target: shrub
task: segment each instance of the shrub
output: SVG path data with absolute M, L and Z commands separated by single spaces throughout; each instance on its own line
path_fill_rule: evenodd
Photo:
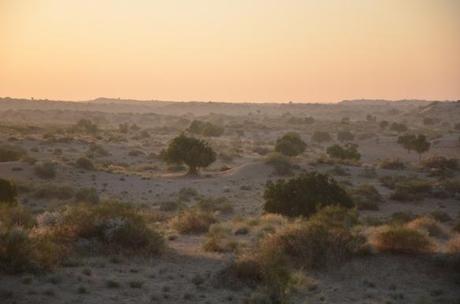
M 89 159 L 85 157 L 81 157 L 77 159 L 76 163 L 76 167 L 81 169 L 88 170 L 94 170 L 95 168 L 95 167 L 92 161 Z
M 0 178 L 0 204 L 5 203 L 9 205 L 14 205 L 16 204 L 17 194 L 17 190 L 15 184 L 11 181 Z
M 381 161 L 379 165 L 379 167 L 383 169 L 396 170 L 403 170 L 407 167 L 406 166 L 401 160 L 397 159 L 386 159 L 382 161 Z
M 216 219 L 208 212 L 199 211 L 195 210 L 186 210 L 179 214 L 179 215 L 172 219 L 171 224 L 174 229 L 181 233 L 186 234 L 197 234 L 207 232 L 211 224 L 215 223 Z
M 265 163 L 273 167 L 276 175 L 288 175 L 292 173 L 293 166 L 290 161 L 289 158 L 279 153 L 272 153 L 266 158 Z
M 456 197 L 460 195 L 460 179 L 447 179 L 449 180 L 442 181 L 439 186 L 439 188 L 447 194 L 447 196 L 454 197 Z
M 36 190 L 33 194 L 34 197 L 40 199 L 59 199 L 63 200 L 72 198 L 74 195 L 74 189 L 68 186 L 60 186 L 51 184 L 47 184 L 42 186 Z
M 94 134 L 98 132 L 98 126 L 90 120 L 88 119 L 80 119 L 75 125 L 73 128 L 74 131 L 84 132 L 90 134 Z
M 423 199 L 423 196 L 430 194 L 432 190 L 432 186 L 430 182 L 421 180 L 410 180 L 402 182 L 396 184 L 394 192 L 390 196 L 391 199 L 399 201 L 413 201 L 419 199 Z
M 402 254 L 416 254 L 427 253 L 432 250 L 433 245 L 428 237 L 424 234 L 416 230 L 401 226 L 391 226 L 378 232 L 374 235 L 373 244 L 377 250 L 384 252 L 388 252 Z
M 55 234 L 61 239 L 70 239 L 76 241 L 80 239 L 90 239 L 97 240 L 102 246 L 102 250 L 112 253 L 136 253 L 147 254 L 158 253 L 164 248 L 164 241 L 162 236 L 155 230 L 149 227 L 145 219 L 140 212 L 128 205 L 117 202 L 105 202 L 95 205 L 81 204 L 65 209 L 62 214 L 62 224 L 57 226 Z
M 378 203 L 382 201 L 382 197 L 375 187 L 367 184 L 363 184 L 353 189 L 351 192 L 352 197 L 356 205 L 359 210 L 378 210 Z
M 442 237 L 446 236 L 446 233 L 439 223 L 434 218 L 427 216 L 423 216 L 415 219 L 407 223 L 407 227 L 411 229 L 417 230 L 428 234 L 429 236 L 436 237 Z
M 182 134 L 171 141 L 168 147 L 163 154 L 164 159 L 169 163 L 176 163 L 180 164 L 185 163 L 189 168 L 189 174 L 194 175 L 198 173 L 198 168 L 208 166 L 216 160 L 216 154 L 212 148 L 205 142 L 201 140 L 192 137 L 188 137 Z
M 99 202 L 99 196 L 95 188 L 80 188 L 75 194 L 75 198 L 77 202 L 85 202 L 95 204 Z
M 315 131 L 312 136 L 312 141 L 320 143 L 325 142 L 331 141 L 332 139 L 329 133 L 328 132 L 320 131 Z
M 275 146 L 275 151 L 287 156 L 296 156 L 304 152 L 306 147 L 305 143 L 301 138 L 299 134 L 294 132 L 290 132 L 279 138 L 277 140 Z
M 216 137 L 221 136 L 224 132 L 224 128 L 220 126 L 216 125 L 213 124 L 209 122 L 205 122 L 197 120 L 193 120 L 189 127 L 188 127 L 187 131 L 194 134 L 212 137 Z
M 404 132 L 408 130 L 408 128 L 405 124 L 401 123 L 399 123 L 393 122 L 390 127 L 390 130 L 395 131 L 399 133 Z
M 33 227 L 36 223 L 35 219 L 31 213 L 28 210 L 21 206 L 0 206 L 0 231 L 2 228 L 21 227 L 25 229 L 29 229 Z
M 357 145 L 351 144 L 346 144 L 345 146 L 335 145 L 329 146 L 327 149 L 327 153 L 330 157 L 344 160 L 347 159 L 358 160 L 362 157 L 361 156 L 357 149 Z
M 56 175 L 56 171 L 55 164 L 51 162 L 43 162 L 45 163 L 40 163 L 34 166 L 34 171 L 37 176 L 43 179 L 51 179 L 55 177 Z
M 198 202 L 197 207 L 203 211 L 212 212 L 218 211 L 224 213 L 230 213 L 233 211 L 233 207 L 229 201 L 224 197 L 217 197 L 215 198 L 209 197 L 207 198 L 203 198 Z
M 0 162 L 4 162 L 17 161 L 24 157 L 26 155 L 26 151 L 20 147 L 7 145 L 2 145 L 4 146 L 0 146 Z
M 63 246 L 53 243 L 51 239 L 45 235 L 37 233 L 33 233 L 31 229 L 35 224 L 35 220 L 31 214 L 25 209 L 21 207 L 5 207 L 0 210 L 0 271 L 11 273 L 27 272 L 48 270 L 52 268 L 62 260 L 66 253 Z
M 323 174 L 314 172 L 303 174 L 296 178 L 293 178 L 287 181 L 283 180 L 279 180 L 275 183 L 269 181 L 266 186 L 264 194 L 265 203 L 264 208 L 265 212 L 277 213 L 289 216 L 302 216 L 309 217 L 320 208 L 329 205 L 339 205 L 345 207 L 352 207 L 353 203 L 350 197 L 345 190 L 341 188 L 333 178 Z
M 441 156 L 435 156 L 426 159 L 422 161 L 422 167 L 428 169 L 449 170 L 456 170 L 458 167 L 458 163 L 457 159 L 455 159 L 451 158 L 451 159 Z

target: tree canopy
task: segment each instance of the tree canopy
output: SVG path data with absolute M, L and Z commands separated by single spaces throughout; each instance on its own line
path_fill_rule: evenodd
M 205 141 L 192 137 L 188 137 L 183 134 L 173 139 L 166 150 L 162 154 L 165 161 L 169 163 L 186 164 L 189 168 L 189 174 L 194 175 L 198 173 L 198 168 L 207 167 L 216 160 L 216 154 L 212 148 Z

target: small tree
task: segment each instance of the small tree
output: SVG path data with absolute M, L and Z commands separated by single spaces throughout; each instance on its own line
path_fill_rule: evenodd
M 330 141 L 332 139 L 329 133 L 328 132 L 320 131 L 315 131 L 312 136 L 312 140 L 319 143 Z
M 290 132 L 288 133 L 287 133 L 276 141 L 275 150 L 275 151 L 280 153 L 286 156 L 296 156 L 304 152 L 306 147 L 306 146 L 305 142 L 301 139 L 299 134 L 294 132 Z
M 339 186 L 335 180 L 327 175 L 314 172 L 310 173 L 305 173 L 297 177 L 287 181 L 282 179 L 275 182 L 269 181 L 266 186 L 264 194 L 265 203 L 264 208 L 265 212 L 277 213 L 289 216 L 302 216 L 309 217 L 322 207 L 329 205 L 337 205 L 349 208 L 353 206 L 352 200 L 345 190 Z
M 17 191 L 14 183 L 8 180 L 2 179 L 0 177 L 0 203 L 8 203 L 6 204 L 12 205 L 16 204 Z
M 409 154 L 412 149 L 413 151 L 413 143 L 416 138 L 415 135 L 410 134 L 406 134 L 398 137 L 397 143 L 404 147 L 408 152 Z
M 333 158 L 344 159 L 350 159 L 359 160 L 361 156 L 357 149 L 357 145 L 353 144 L 346 144 L 345 146 L 335 145 L 328 147 L 326 151 L 329 156 Z
M 384 120 L 379 123 L 380 128 L 384 130 L 385 129 L 388 127 L 389 123 L 389 122 Z
M 418 154 L 419 156 L 419 161 L 421 160 L 422 154 L 426 152 L 430 149 L 431 145 L 431 143 L 427 141 L 426 136 L 424 135 L 417 135 L 413 143 L 414 149 Z
M 173 139 L 166 150 L 162 154 L 165 161 L 169 163 L 184 164 L 188 166 L 189 170 L 188 174 L 193 175 L 198 175 L 198 168 L 207 167 L 216 160 L 216 154 L 210 146 L 204 141 L 192 137 L 188 137 L 183 134 Z
M 409 152 L 412 150 L 418 153 L 419 157 L 419 160 L 421 160 L 421 155 L 429 150 L 431 146 L 431 143 L 427 141 L 426 136 L 424 135 L 420 134 L 416 136 L 414 135 L 404 135 L 399 137 L 398 139 L 398 143 L 402 145 Z

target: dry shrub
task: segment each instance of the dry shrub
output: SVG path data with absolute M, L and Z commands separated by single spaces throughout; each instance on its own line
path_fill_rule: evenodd
M 196 210 L 186 210 L 181 213 L 172 219 L 171 222 L 172 227 L 181 233 L 186 234 L 196 234 L 203 233 L 207 232 L 211 224 L 215 223 L 216 221 L 215 217 L 209 212 L 202 211 Z
M 422 254 L 431 252 L 433 248 L 433 244 L 427 235 L 410 228 L 402 226 L 390 226 L 375 233 L 372 243 L 376 249 L 382 252 L 387 252 L 401 254 Z
M 450 254 L 455 255 L 459 255 L 460 257 L 460 234 L 455 234 L 447 243 L 446 245 L 447 251 Z
M 356 216 L 343 208 L 335 207 L 326 207 L 308 221 L 300 220 L 288 224 L 276 232 L 267 235 L 253 248 L 239 255 L 227 270 L 230 276 L 236 279 L 253 285 L 262 283 L 266 291 L 275 302 L 285 300 L 292 289 L 294 282 L 293 267 L 299 268 L 314 269 L 329 267 L 345 261 L 354 255 L 362 248 L 363 242 L 362 238 L 353 234 L 350 228 L 354 223 Z
M 447 233 L 440 223 L 433 218 L 428 216 L 423 216 L 415 219 L 410 222 L 406 225 L 408 228 L 420 231 L 426 233 L 430 236 L 435 237 L 443 237 L 447 236 Z
M 62 217 L 59 221 L 60 223 L 55 227 L 53 233 L 56 238 L 65 241 L 74 241 L 84 239 L 97 241 L 102 246 L 102 250 L 112 253 L 130 253 L 134 252 L 138 253 L 149 254 L 159 253 L 164 248 L 164 241 L 162 236 L 154 229 L 148 226 L 147 222 L 138 210 L 126 204 L 115 202 L 105 202 L 95 205 L 81 204 L 65 209 L 62 213 Z

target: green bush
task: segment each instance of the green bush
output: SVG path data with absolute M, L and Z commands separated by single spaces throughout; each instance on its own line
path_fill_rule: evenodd
M 301 138 L 299 134 L 294 132 L 290 132 L 279 138 L 277 140 L 275 146 L 275 151 L 284 155 L 289 156 L 296 156 L 304 152 L 306 147 L 305 143 Z
M 279 153 L 272 153 L 267 156 L 267 157 L 265 161 L 266 164 L 271 166 L 274 168 L 275 174 L 280 175 L 288 175 L 292 173 L 293 167 L 289 158 Z
M 17 161 L 26 156 L 26 151 L 20 147 L 7 145 L 2 145 L 4 146 L 0 146 L 0 162 L 4 162 Z
M 356 205 L 359 210 L 378 210 L 379 208 L 378 203 L 382 202 L 382 197 L 375 187 L 367 184 L 363 184 L 351 190 L 351 194 L 354 201 Z
M 357 145 L 353 144 L 346 144 L 345 146 L 335 145 L 329 146 L 326 151 L 329 156 L 333 158 L 345 160 L 345 159 L 358 160 L 362 157 L 361 156 L 357 149 Z
M 89 159 L 85 157 L 80 157 L 82 158 L 78 158 L 75 165 L 76 165 L 76 167 L 81 169 L 88 170 L 95 170 L 95 167 L 92 161 Z
M 9 205 L 16 205 L 17 193 L 16 185 L 11 181 L 0 178 L 0 204 L 5 203 Z
M 334 179 L 326 175 L 314 172 L 302 174 L 298 177 L 287 180 L 281 179 L 274 183 L 270 181 L 267 183 L 264 194 L 265 203 L 264 208 L 265 212 L 276 213 L 289 216 L 303 216 L 308 217 L 315 213 L 319 208 L 330 205 L 338 205 L 349 208 L 354 205 L 351 198 L 344 189 L 340 187 Z
M 424 196 L 431 194 L 432 189 L 432 185 L 430 182 L 426 181 L 413 179 L 413 180 L 404 181 L 396 184 L 394 192 L 390 196 L 391 199 L 399 201 L 412 201 L 420 199 L 423 199 Z

